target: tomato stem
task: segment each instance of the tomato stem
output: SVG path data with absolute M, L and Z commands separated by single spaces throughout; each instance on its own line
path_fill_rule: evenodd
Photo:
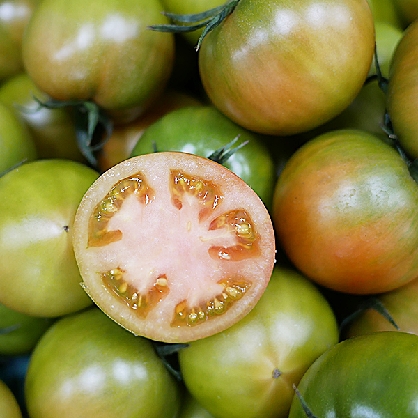
M 223 5 L 222 5 L 197 14 L 177 14 L 165 12 L 164 15 L 171 19 L 174 23 L 157 25 L 149 25 L 149 29 L 163 32 L 178 33 L 195 31 L 204 27 L 204 29 L 198 40 L 196 47 L 195 48 L 197 52 L 200 48 L 201 44 L 206 35 L 220 24 L 231 14 L 239 2 L 241 0 L 230 0 Z
M 301 394 L 297 388 L 296 385 L 293 385 L 293 387 L 295 391 L 296 396 L 297 396 L 301 403 L 301 405 L 305 414 L 308 418 L 317 418 L 312 412 L 306 402 L 303 398 Z
M 102 148 L 104 144 L 110 136 L 113 130 L 113 125 L 111 121 L 96 103 L 89 101 L 73 100 L 65 101 L 50 99 L 42 101 L 34 96 L 34 100 L 38 103 L 38 108 L 30 111 L 37 111 L 42 108 L 53 109 L 68 107 L 72 109 L 75 122 L 77 140 L 77 144 L 82 154 L 93 168 L 97 168 L 98 164 L 95 153 Z M 105 133 L 97 143 L 94 143 L 96 133 L 99 127 L 103 129 Z

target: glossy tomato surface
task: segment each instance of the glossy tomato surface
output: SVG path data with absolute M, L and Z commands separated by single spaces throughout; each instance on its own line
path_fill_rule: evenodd
M 418 274 L 418 237 L 417 222 L 418 186 L 409 173 L 408 167 L 397 151 L 377 137 L 362 131 L 343 130 L 326 133 L 308 142 L 291 157 L 278 180 L 275 191 L 273 206 L 273 219 L 277 236 L 282 246 L 297 268 L 322 285 L 341 292 L 365 294 L 389 291 L 414 279 Z
M 398 44 L 393 56 L 390 71 L 387 100 L 388 111 L 393 127 L 394 132 L 398 139 L 401 145 L 410 157 L 414 159 L 418 157 L 418 92 L 418 66 L 416 65 L 418 58 L 418 21 L 413 23 L 405 30 L 401 39 Z
M 23 70 L 22 51 L 22 40 L 25 29 L 31 17 L 34 10 L 39 2 L 38 0 L 0 0 L 0 82 L 17 74 Z
M 0 147 L 1 151 L 0 158 L 0 175 L 7 171 L 9 169 L 23 162 L 35 160 L 37 157 L 37 153 L 34 141 L 29 131 L 10 108 L 6 105 L 0 102 Z
M 40 107 L 37 100 L 43 101 L 47 100 L 46 95 L 37 88 L 32 80 L 27 73 L 21 73 L 7 79 L 0 87 L 0 101 L 10 107 L 23 121 L 28 128 L 35 144 L 37 152 L 38 158 L 63 158 L 83 162 L 85 161 L 77 145 L 75 122 L 66 108 L 49 109 L 45 107 Z
M 339 343 L 319 357 L 308 370 L 297 388 L 314 417 L 322 418 L 327 417 L 349 418 L 366 417 L 404 417 L 413 418 L 418 416 L 417 402 L 418 394 L 416 383 L 418 376 L 418 336 L 412 334 L 395 332 L 383 332 L 350 339 Z M 307 414 L 302 408 L 300 399 L 295 395 L 288 418 L 306 418 Z
M 10 308 L 29 315 L 51 317 L 60 316 L 88 306 L 92 303 L 80 286 L 81 279 L 74 256 L 70 236 L 77 207 L 84 193 L 97 177 L 97 172 L 80 163 L 67 160 L 58 160 L 50 159 L 26 163 L 8 173 L 0 179 L 0 193 L 3 197 L 0 201 L 0 251 L 2 255 L 2 267 L 0 275 L 0 302 Z
M 375 41 L 373 17 L 367 0 L 304 0 L 296 2 L 292 0 L 265 0 L 261 1 L 241 0 L 230 15 L 218 26 L 205 37 L 199 51 L 199 66 L 203 86 L 213 104 L 232 120 L 250 130 L 268 134 L 289 135 L 308 130 L 320 125 L 338 114 L 351 103 L 365 81 L 373 57 Z
M 247 143 L 221 163 L 243 179 L 261 198 L 268 208 L 270 207 L 276 178 L 273 160 L 262 136 L 249 131 L 236 124 L 225 116 L 212 105 L 197 105 L 174 110 L 155 122 L 145 130 L 141 138 L 132 149 L 131 156 L 164 151 L 174 151 L 187 152 L 205 157 L 209 157 L 223 147 L 227 147 L 236 137 L 237 141 L 231 148 Z
M 40 89 L 53 98 L 59 100 L 91 100 L 110 112 L 116 119 L 126 121 L 131 120 L 147 108 L 163 89 L 171 73 L 174 53 L 174 41 L 172 35 L 149 30 L 148 25 L 167 22 L 159 0 L 108 0 L 97 2 L 54 0 L 47 0 L 42 2 L 34 13 L 25 33 L 23 41 L 23 58 L 26 71 Z
M 269 215 L 262 201 L 245 182 L 225 167 L 206 158 L 179 152 L 162 152 L 133 157 L 109 169 L 87 191 L 77 211 L 72 237 L 76 257 L 86 291 L 101 309 L 117 322 L 134 333 L 156 340 L 168 342 L 182 342 L 199 339 L 227 328 L 247 314 L 260 298 L 270 278 L 275 256 L 275 246 L 273 228 Z
M 303 374 L 318 356 L 338 342 L 338 327 L 333 311 L 316 287 L 305 277 L 293 270 L 282 267 L 276 267 L 266 291 L 256 306 L 246 317 L 230 328 L 216 335 L 191 343 L 179 352 L 180 369 L 186 386 L 192 395 L 216 418 L 286 418 L 293 395 L 293 385 L 298 383 Z
M 96 307 L 86 311 L 65 317 L 54 324 L 43 337 L 35 349 L 31 357 L 25 383 L 25 393 L 27 409 L 31 418 L 74 418 L 85 417 L 108 418 L 131 418 L 135 417 L 160 418 L 175 418 L 180 404 L 180 397 L 178 385 L 155 352 L 151 342 L 141 337 L 136 337 L 113 322 Z

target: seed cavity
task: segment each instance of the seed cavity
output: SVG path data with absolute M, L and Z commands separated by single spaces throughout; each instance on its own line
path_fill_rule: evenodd
M 124 280 L 124 270 L 120 268 L 115 268 L 106 272 L 100 273 L 102 281 L 106 287 L 108 289 L 124 301 L 128 307 L 136 312 L 138 316 L 145 318 L 151 309 L 155 307 L 169 292 L 169 289 L 167 277 L 163 275 L 157 277 L 153 285 L 148 289 L 147 293 L 139 293 L 135 287 Z
M 199 220 L 202 220 L 208 217 L 211 212 L 222 202 L 223 197 L 220 192 L 218 187 L 212 182 L 205 179 L 190 175 L 178 170 L 171 170 L 171 191 L 172 203 L 177 209 L 181 209 L 183 206 L 184 195 L 189 195 L 194 196 L 202 207 L 199 213 Z
M 257 255 L 260 251 L 258 243 L 259 243 L 259 234 L 256 232 L 253 221 L 245 209 L 236 209 L 223 214 L 212 221 L 209 227 L 209 230 L 226 229 L 227 232 L 235 235 L 237 244 L 229 247 L 213 246 L 209 248 L 209 254 L 214 258 L 230 261 L 240 261 L 245 259 L 248 257 Z
M 154 197 L 154 191 L 147 183 L 143 174 L 140 172 L 121 180 L 113 186 L 107 194 L 95 208 L 89 220 L 88 235 L 88 247 L 102 247 L 122 239 L 122 232 L 119 230 L 108 230 L 108 224 L 110 220 L 122 206 L 124 200 L 131 194 L 136 194 L 138 201 L 142 204 L 148 204 Z
M 175 327 L 188 326 L 195 326 L 225 313 L 234 303 L 242 298 L 251 286 L 250 282 L 242 278 L 232 279 L 234 278 L 229 278 L 218 281 L 218 283 L 223 286 L 223 291 L 211 299 L 203 302 L 198 306 L 189 306 L 188 301 L 184 300 L 176 305 L 174 312 L 174 317 L 171 326 Z

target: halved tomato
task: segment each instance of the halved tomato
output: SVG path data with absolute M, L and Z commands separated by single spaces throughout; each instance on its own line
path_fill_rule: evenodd
M 254 191 L 241 179 L 225 167 L 208 159 L 191 154 L 176 152 L 162 152 L 133 157 L 113 167 L 99 177 L 86 193 L 77 212 L 73 232 L 73 246 L 86 291 L 101 309 L 117 322 L 132 332 L 156 340 L 168 342 L 184 342 L 202 338 L 227 328 L 236 322 L 252 309 L 263 293 L 270 279 L 275 259 L 275 244 L 273 228 L 267 209 Z

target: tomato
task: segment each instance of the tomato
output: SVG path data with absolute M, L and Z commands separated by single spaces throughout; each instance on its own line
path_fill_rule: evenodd
M 274 235 L 270 217 L 262 201 L 245 182 L 225 167 L 208 159 L 190 154 L 175 152 L 160 152 L 134 157 L 118 164 L 101 175 L 84 196 L 76 215 L 73 231 L 73 243 L 76 257 L 86 291 L 99 307 L 118 323 L 134 333 L 155 340 L 167 342 L 184 342 L 205 337 L 227 328 L 244 316 L 254 307 L 268 283 L 274 263 L 275 250 Z
M 298 387 L 300 394 L 313 415 L 317 417 L 342 417 L 346 418 L 363 417 L 404 417 L 413 418 L 418 416 L 416 401 L 418 394 L 416 382 L 418 377 L 418 336 L 412 334 L 395 332 L 383 332 L 342 341 L 321 355 L 312 365 L 304 375 Z M 307 418 L 306 412 L 302 409 L 300 398 L 295 395 L 288 418 Z
M 213 104 L 232 120 L 248 129 L 267 134 L 288 135 L 309 130 L 324 123 L 338 114 L 349 105 L 363 85 L 372 61 L 375 42 L 373 16 L 366 0 L 305 0 L 296 2 L 291 0 L 267 0 L 261 1 L 241 0 L 230 15 L 205 37 L 199 51 L 199 66 L 203 86 Z
M 39 339 L 52 323 L 51 319 L 29 316 L 11 309 L 0 303 L 0 355 L 12 356 L 25 354 L 30 352 L 36 344 Z
M 393 129 L 401 145 L 413 160 L 418 157 L 418 143 L 417 139 L 418 131 L 418 114 L 417 110 L 418 102 L 418 68 L 416 64 L 418 59 L 418 21 L 411 24 L 405 31 L 394 53 L 391 65 L 387 99 L 388 112 L 393 126 Z
M 24 36 L 22 49 L 25 68 L 29 75 L 40 89 L 56 100 L 90 100 L 107 111 L 118 121 L 130 121 L 143 112 L 162 91 L 171 73 L 174 55 L 174 36 L 149 30 L 147 25 L 167 22 L 159 0 L 106 0 L 99 3 L 80 0 L 73 1 L 69 4 L 67 0 L 47 0 L 42 2 L 33 14 Z
M 179 350 L 179 362 L 185 385 L 198 402 L 217 418 L 254 418 L 263 417 L 286 418 L 293 395 L 293 385 L 297 383 L 311 363 L 326 350 L 338 342 L 338 327 L 332 310 L 317 288 L 306 278 L 294 270 L 282 267 L 276 267 L 266 291 L 256 306 L 246 317 L 230 328 L 216 335 L 190 343 L 186 348 Z
M 117 126 L 113 130 L 111 136 L 107 139 L 98 156 L 98 163 L 100 171 L 104 171 L 129 157 L 135 145 L 141 137 L 145 130 L 164 115 L 172 110 L 186 106 L 192 106 L 201 103 L 191 95 L 178 91 L 168 89 L 162 95 L 145 113 L 129 123 Z
M 141 337 L 137 337 L 121 328 L 96 308 L 88 310 L 65 317 L 54 324 L 42 338 L 31 356 L 25 384 L 26 405 L 31 418 L 74 418 L 82 416 L 86 417 L 115 418 L 145 417 L 150 418 L 176 418 L 180 402 L 180 394 L 178 385 L 155 352 L 151 342 Z
M 22 53 L 22 40 L 24 31 L 38 3 L 38 0 L 0 0 L 0 82 L 18 73 L 23 70 Z
M 351 130 L 327 132 L 306 143 L 291 157 L 278 180 L 275 191 L 272 215 L 278 239 L 295 266 L 317 283 L 338 291 L 356 294 L 368 294 L 388 291 L 407 283 L 418 276 L 418 215 L 416 209 L 418 202 L 418 186 L 409 173 L 408 167 L 397 151 L 380 139 L 366 132 Z
M 36 147 L 38 158 L 64 158 L 82 162 L 85 161 L 77 145 L 74 121 L 68 111 L 64 108 L 50 109 L 43 107 L 41 109 L 35 99 L 46 100 L 47 96 L 37 88 L 29 76 L 25 72 L 10 78 L 0 86 L 0 102 L 4 103 L 11 107 L 15 112 L 24 122 L 28 127 Z
M 2 418 L 22 418 L 22 414 L 19 406 L 17 401 L 12 392 L 9 388 L 4 382 L 0 380 L 0 409 Z
M 81 279 L 74 256 L 70 236 L 73 225 L 73 219 L 78 205 L 84 193 L 97 177 L 96 171 L 82 164 L 68 160 L 57 160 L 51 159 L 36 161 L 24 164 L 0 178 L 0 249 L 2 256 L 2 266 L 0 274 L 0 302 L 10 308 L 28 315 L 50 317 L 60 316 L 89 306 L 91 302 L 80 285 Z
M 405 285 L 386 293 L 382 294 L 377 297 L 378 302 L 385 308 L 395 324 L 391 322 L 376 309 L 372 307 L 362 310 L 360 314 L 349 324 L 346 334 L 349 337 L 382 331 L 394 331 L 397 325 L 399 331 L 413 333 L 418 335 L 418 309 L 416 305 L 416 301 L 418 294 L 418 278 Z
M 271 205 L 273 191 L 276 178 L 273 161 L 265 144 L 262 137 L 244 129 L 227 118 L 212 105 L 202 105 L 201 106 L 185 107 L 168 113 L 146 129 L 144 133 L 132 150 L 131 156 L 152 153 L 155 149 L 159 152 L 164 151 L 173 151 L 188 152 L 208 158 L 213 152 L 229 144 L 234 138 L 239 137 L 238 144 L 248 141 L 246 145 L 239 149 L 222 164 L 230 169 L 254 189 L 268 207 Z
M 30 133 L 14 113 L 13 111 L 4 104 L 0 103 L 0 147 L 1 151 L 0 160 L 0 175 L 21 162 L 36 160 L 37 154 L 34 141 Z

